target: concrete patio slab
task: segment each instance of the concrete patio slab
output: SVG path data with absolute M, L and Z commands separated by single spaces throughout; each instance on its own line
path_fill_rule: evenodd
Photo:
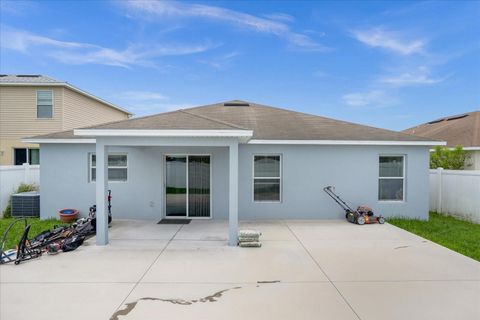
M 213 283 L 224 282 L 244 282 L 255 283 L 259 281 L 271 281 L 275 280 L 288 281 L 328 281 L 325 276 L 299 243 L 295 241 L 263 241 L 263 248 L 250 248 L 230 247 L 223 241 L 179 241 L 173 240 L 142 280 L 144 282 L 209 282 Z
M 150 319 L 154 315 L 161 315 L 163 319 L 180 319 L 185 320 L 192 319 L 207 319 L 211 320 L 238 319 L 264 320 L 269 319 L 320 319 L 357 320 L 356 316 L 330 283 L 305 283 L 301 284 L 289 283 L 253 284 L 140 284 L 128 297 L 126 303 L 130 303 L 128 308 L 126 304 L 121 308 L 118 317 L 111 320 L 127 319 L 131 320 Z M 119 315 L 127 312 L 131 308 L 129 312 L 123 316 Z
M 301 241 L 312 240 L 349 240 L 353 241 L 364 240 L 405 240 L 420 241 L 424 239 L 387 223 L 383 225 L 375 224 L 361 226 L 344 221 L 334 220 L 330 220 L 325 222 L 317 220 L 286 220 L 285 223 L 295 234 Z
M 168 318 L 173 319 L 349 319 L 363 320 L 392 319 L 451 319 L 476 320 L 480 318 L 478 307 L 480 299 L 480 263 L 443 247 L 392 226 L 358 226 L 342 221 L 244 221 L 240 226 L 263 231 L 262 248 L 227 247 L 227 227 L 225 221 L 194 221 L 189 225 L 158 225 L 153 221 L 113 222 L 110 232 L 114 237 L 106 247 L 96 246 L 94 237 L 75 251 L 51 256 L 45 255 L 40 258 L 16 266 L 12 264 L 0 266 L 0 319 L 51 319 L 68 315 L 68 320 L 87 319 L 115 319 L 119 320 Z
M 24 283 L 8 284 L 2 283 L 0 290 L 1 303 L 0 312 L 0 319 L 17 320 L 33 319 L 40 320 L 65 319 L 78 319 L 101 320 L 109 319 L 112 314 L 124 298 L 133 288 L 134 284 L 108 283 L 110 284 L 94 283 Z
M 167 244 L 165 240 L 147 241 L 128 241 L 112 240 L 109 246 L 94 246 L 94 239 L 90 239 L 87 243 L 72 252 L 62 253 L 52 256 L 44 254 L 40 258 L 25 262 L 18 266 L 11 264 L 1 266 L 0 278 L 1 282 L 19 283 L 26 282 L 46 283 L 51 282 L 57 283 L 68 282 L 136 282 L 153 262 Z
M 376 240 L 359 240 L 355 241 L 337 240 L 327 240 L 317 241 L 310 240 L 302 242 L 332 281 L 368 281 L 431 280 L 480 280 L 480 266 L 478 262 L 448 249 L 426 240 L 420 241 Z
M 227 241 L 228 237 L 228 220 L 192 220 L 190 224 L 183 225 L 181 229 L 175 237 L 176 240 L 200 240 L 204 241 L 215 240 Z M 248 220 L 246 221 L 240 221 L 240 229 L 254 229 L 262 232 L 262 240 L 286 240 L 295 241 L 295 238 L 283 221 L 279 220 Z
M 468 320 L 480 319 L 480 281 L 469 282 L 461 281 L 413 281 L 411 282 L 358 282 L 336 283 L 337 287 L 356 311 L 361 319 L 376 320 L 386 320 L 424 319 L 447 320 L 457 319 Z
M 172 238 L 176 232 L 180 229 L 181 225 L 157 224 L 159 221 L 147 220 L 113 220 L 112 226 L 109 230 L 109 235 L 110 239 L 132 239 L 139 240 L 143 239 L 156 240 L 168 240 Z

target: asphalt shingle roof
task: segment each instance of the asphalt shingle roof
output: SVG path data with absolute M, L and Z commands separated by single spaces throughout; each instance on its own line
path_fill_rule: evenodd
M 7 84 L 10 83 L 23 83 L 27 84 L 36 83 L 43 83 L 41 84 L 50 83 L 64 83 L 62 82 L 46 76 L 40 75 L 11 75 L 1 74 L 0 77 L 0 84 L 3 83 Z
M 447 147 L 454 147 L 458 145 L 465 147 L 480 147 L 480 111 L 476 111 L 453 116 L 450 116 L 425 123 L 405 130 L 402 132 L 410 134 L 432 139 L 442 140 L 447 142 Z
M 237 100 L 163 113 L 145 117 L 137 118 L 88 127 L 88 129 L 104 130 L 109 129 L 132 130 L 183 130 L 253 130 L 253 139 L 276 140 L 344 140 L 407 141 L 431 141 L 425 138 L 394 131 L 376 128 L 293 111 Z M 72 138 L 72 133 L 56 134 L 39 136 L 35 138 Z

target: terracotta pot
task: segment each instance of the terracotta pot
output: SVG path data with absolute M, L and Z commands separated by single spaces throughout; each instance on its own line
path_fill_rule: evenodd
M 60 220 L 63 222 L 68 223 L 69 223 L 76 220 L 78 215 L 79 211 L 75 209 L 63 209 L 59 211 Z

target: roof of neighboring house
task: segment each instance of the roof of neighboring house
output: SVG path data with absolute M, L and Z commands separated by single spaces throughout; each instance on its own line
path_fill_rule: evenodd
M 472 112 L 446 117 L 432 121 L 407 129 L 402 132 L 415 135 L 422 137 L 447 141 L 447 146 L 452 147 L 459 145 L 466 147 L 480 147 L 480 110 Z
M 0 86 L 59 86 L 66 87 L 76 92 L 91 98 L 120 111 L 125 113 L 130 116 L 133 114 L 127 110 L 113 104 L 78 88 L 66 82 L 61 81 L 48 77 L 49 76 L 31 74 L 15 75 L 0 74 Z
M 293 111 L 237 100 L 179 110 L 143 117 L 119 121 L 82 128 L 77 133 L 83 130 L 103 132 L 115 130 L 135 131 L 144 130 L 253 130 L 252 139 L 261 140 L 315 140 L 376 141 L 393 141 L 424 142 L 433 140 L 398 132 L 371 127 Z M 75 134 L 71 131 L 36 136 L 35 139 L 62 139 L 85 138 Z

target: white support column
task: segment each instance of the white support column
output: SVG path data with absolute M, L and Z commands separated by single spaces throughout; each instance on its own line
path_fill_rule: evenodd
M 229 246 L 236 246 L 238 242 L 238 142 L 230 144 L 229 149 Z
M 96 245 L 108 245 L 108 219 L 107 200 L 108 178 L 108 147 L 97 139 L 96 146 Z

